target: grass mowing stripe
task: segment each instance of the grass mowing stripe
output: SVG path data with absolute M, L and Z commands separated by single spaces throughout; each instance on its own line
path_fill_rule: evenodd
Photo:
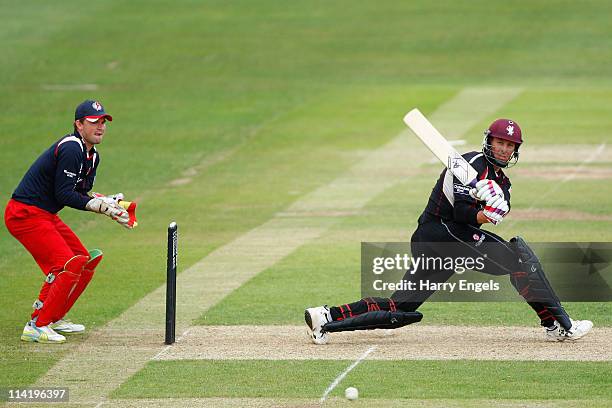
M 448 139 L 454 139 L 462 137 L 466 135 L 471 135 L 470 130 L 484 120 L 490 120 L 489 116 L 493 115 L 497 111 L 518 97 L 522 92 L 522 88 L 465 88 L 460 93 L 437 108 L 429 117 L 431 121 L 444 137 Z M 495 103 L 491 103 L 494 99 Z
M 609 386 L 612 374 L 612 363 L 577 362 L 573 363 L 519 361 L 501 364 L 495 361 L 376 361 L 366 360 L 346 377 L 343 384 L 358 387 L 361 398 L 462 399 L 495 399 L 510 400 L 547 398 L 554 389 L 554 399 L 571 399 L 598 400 L 612 398 L 612 391 Z M 152 361 L 114 392 L 111 398 L 262 397 L 289 398 L 317 398 L 338 373 L 345 368 L 351 361 L 240 361 L 183 360 L 179 361 Z M 342 389 L 337 389 L 330 395 L 337 396 L 342 395 Z
M 340 360 L 329 363 L 322 361 L 309 361 L 305 362 L 277 361 L 273 362 L 259 361 L 190 361 L 150 361 L 145 368 L 133 376 L 117 390 L 111 394 L 111 398 L 148 398 L 171 397 L 206 397 L 215 396 L 228 397 L 239 396 L 260 397 L 281 396 L 286 393 L 297 396 L 318 398 L 322 392 L 340 371 L 344 370 L 350 361 Z
M 563 179 L 541 194 L 535 197 L 534 200 L 527 211 L 532 210 L 547 199 L 551 195 L 557 191 L 567 182 L 574 179 L 577 173 L 587 165 L 593 162 L 597 157 L 603 153 L 606 147 L 606 143 L 602 142 L 597 148 L 592 151 L 590 155 L 585 158 L 580 164 L 566 175 Z M 504 228 L 502 232 L 514 226 L 517 221 L 514 220 L 507 224 L 502 224 Z

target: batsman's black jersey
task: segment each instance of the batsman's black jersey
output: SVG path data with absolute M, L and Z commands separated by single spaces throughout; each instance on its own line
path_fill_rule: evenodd
M 448 171 L 444 169 L 431 193 L 426 207 L 419 219 L 419 224 L 441 219 L 447 221 L 469 224 L 476 227 L 482 225 L 477 222 L 477 213 L 483 209 L 483 204 L 469 195 L 470 187 L 464 185 Z M 504 196 L 510 207 L 511 182 L 500 168 L 496 173 L 492 164 L 487 161 L 482 152 L 470 152 L 462 155 L 473 167 L 478 173 L 478 180 L 487 179 L 496 181 L 504 192 Z
M 93 186 L 98 165 L 100 161 L 98 153 L 94 147 L 88 152 L 80 135 L 76 132 L 61 138 L 42 153 L 29 169 L 14 192 L 12 198 L 20 202 L 38 207 L 52 213 L 56 213 L 66 206 L 83 210 L 90 199 L 87 194 Z

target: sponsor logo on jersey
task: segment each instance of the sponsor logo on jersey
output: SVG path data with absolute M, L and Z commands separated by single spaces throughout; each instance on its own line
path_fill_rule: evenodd
M 453 185 L 454 189 L 454 193 L 456 194 L 469 195 L 469 191 L 472 189 L 470 187 L 462 185 L 463 184 L 455 184 Z
M 76 177 L 76 173 L 71 172 L 65 169 L 63 171 L 67 177 L 72 178 Z
M 478 234 L 474 234 L 473 237 L 475 241 L 478 241 L 475 244 L 476 247 L 480 246 L 484 241 L 485 239 L 485 234 L 481 234 L 479 237 Z

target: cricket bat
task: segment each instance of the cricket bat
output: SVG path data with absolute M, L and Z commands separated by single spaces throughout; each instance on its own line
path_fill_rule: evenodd
M 466 159 L 461 156 L 417 108 L 415 108 L 405 115 L 404 122 L 425 145 L 447 168 L 461 183 L 467 186 L 474 187 L 477 181 L 478 173 L 469 163 Z

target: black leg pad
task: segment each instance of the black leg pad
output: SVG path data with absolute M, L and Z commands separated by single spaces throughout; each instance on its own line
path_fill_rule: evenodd
M 538 257 L 525 241 L 519 236 L 510 239 L 510 241 L 520 259 L 524 271 L 519 271 L 511 273 L 511 282 L 518 292 L 522 296 L 529 302 L 539 302 L 545 307 L 566 330 L 570 329 L 572 325 L 570 317 L 564 309 L 547 278 Z
M 326 324 L 322 327 L 322 332 L 337 332 L 361 330 L 386 329 L 393 329 L 421 321 L 423 316 L 420 312 L 385 311 L 381 310 L 364 313 L 357 316 L 338 321 L 334 321 Z

